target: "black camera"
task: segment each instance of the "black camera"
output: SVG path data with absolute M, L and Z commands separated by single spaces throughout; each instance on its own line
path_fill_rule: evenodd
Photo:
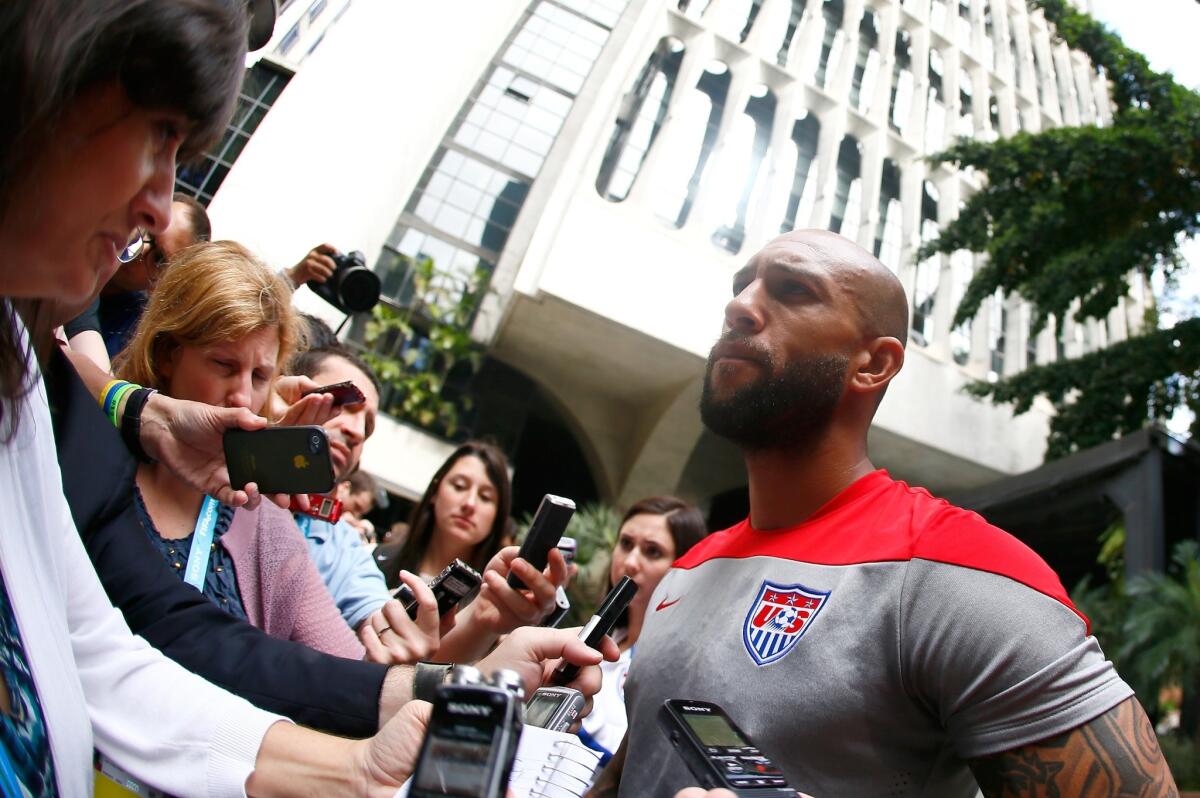
M 312 291 L 344 313 L 366 312 L 372 309 L 378 301 L 381 293 L 381 282 L 379 276 L 367 268 L 364 254 L 358 250 L 347 253 L 329 255 L 335 265 L 334 273 L 323 283 L 310 280 L 307 284 Z
M 523 689 L 519 675 L 511 671 L 497 671 L 490 680 L 485 680 L 477 669 L 467 666 L 457 666 L 452 671 L 450 683 L 440 687 L 410 785 L 409 798 L 431 798 L 435 796 L 459 796 L 463 798 L 504 798 L 510 778 L 523 726 Z

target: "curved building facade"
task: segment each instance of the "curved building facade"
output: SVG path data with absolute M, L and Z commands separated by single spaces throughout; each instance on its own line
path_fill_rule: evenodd
M 733 274 L 756 249 L 780 232 L 806 227 L 828 228 L 856 240 L 896 272 L 908 292 L 912 320 L 908 362 L 883 403 L 872 436 L 872 457 L 896 475 L 940 492 L 961 489 L 1037 466 L 1045 446 L 1046 408 L 1022 416 L 967 398 L 961 386 L 1088 350 L 1127 335 L 1142 317 L 1142 295 L 1135 292 L 1107 318 L 1030 336 L 1030 309 L 1013 297 L 994 296 L 968 325 L 951 326 L 954 310 L 978 262 L 969 252 L 915 262 L 914 255 L 979 187 L 978 176 L 924 160 L 959 137 L 996 137 L 1065 124 L 1105 124 L 1109 117 L 1105 78 L 1081 55 L 1054 41 L 1043 18 L 1020 0 L 509 0 L 481 4 L 462 0 L 399 7 L 389 0 L 353 0 L 307 55 L 232 167 L 209 207 L 220 236 L 241 239 L 284 267 L 321 240 L 366 252 L 393 302 L 412 297 L 411 259 L 431 258 L 443 298 L 479 274 L 490 289 L 473 320 L 473 336 L 487 347 L 490 363 L 475 380 L 490 414 L 481 427 L 527 453 L 516 465 L 538 468 L 535 452 L 568 452 L 591 481 L 593 497 L 622 503 L 651 493 L 675 492 L 712 506 L 745 484 L 737 452 L 702 431 L 696 410 L 705 357 L 720 328 Z M 368 448 L 366 465 L 396 491 L 418 495 L 448 444 L 406 425 L 389 422 Z M 314 312 L 341 319 L 303 289 L 297 300 Z M 537 491 L 555 491 L 553 464 L 539 473 Z

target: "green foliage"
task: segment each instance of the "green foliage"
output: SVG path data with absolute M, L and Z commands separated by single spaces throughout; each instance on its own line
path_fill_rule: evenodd
M 375 307 L 366 328 L 364 357 L 386 388 L 381 409 L 410 423 L 452 438 L 457 433 L 460 410 L 469 409 L 469 397 L 447 398 L 445 390 L 447 376 L 455 367 L 476 370 L 482 358 L 482 348 L 471 339 L 470 325 L 487 283 L 487 273 L 480 269 L 466 282 L 456 282 L 437 272 L 431 259 L 414 260 L 401 256 L 401 265 L 411 270 L 412 299 L 407 305 L 397 306 L 382 302 Z
M 607 504 L 597 503 L 583 506 L 573 516 L 564 534 L 575 539 L 577 544 L 576 562 L 580 569 L 566 591 L 572 606 L 564 625 L 580 625 L 589 619 L 607 591 L 611 554 L 615 546 L 621 517 L 615 508 Z M 519 523 L 518 540 L 523 540 L 533 518 L 527 514 Z
M 1183 266 L 1178 245 L 1200 231 L 1200 95 L 1149 68 L 1147 61 L 1099 23 L 1062 0 L 1031 0 L 1031 5 L 1041 8 L 1061 39 L 1086 53 L 1109 77 L 1115 113 L 1111 126 L 1051 129 L 990 142 L 962 141 L 932 160 L 976 169 L 987 177 L 984 186 L 969 199 L 957 219 L 918 252 L 917 259 L 964 249 L 988 255 L 986 264 L 977 271 L 956 311 L 955 324 L 973 318 L 984 299 L 998 291 L 1017 292 L 1035 308 L 1035 333 L 1053 317 L 1057 326 L 1073 309 L 1075 319 L 1104 318 L 1130 290 L 1130 274 L 1161 272 L 1169 279 Z M 1195 319 L 1187 319 L 1170 330 L 1154 329 L 1078 360 L 1040 366 L 992 384 L 976 383 L 968 391 L 1025 412 L 1038 394 L 1049 397 L 1058 412 L 1051 423 L 1050 458 L 1100 442 L 1170 416 L 1181 405 L 1200 410 L 1200 356 Z

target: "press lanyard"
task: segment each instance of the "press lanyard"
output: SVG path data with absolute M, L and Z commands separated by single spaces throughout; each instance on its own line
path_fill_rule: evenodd
M 7 746 L 0 745 L 0 794 L 5 798 L 19 798 L 23 795 L 23 791 L 15 773 Z
M 219 502 L 209 496 L 205 496 L 195 524 L 187 565 L 184 576 L 184 581 L 202 592 L 211 552 L 214 533 L 220 506 Z

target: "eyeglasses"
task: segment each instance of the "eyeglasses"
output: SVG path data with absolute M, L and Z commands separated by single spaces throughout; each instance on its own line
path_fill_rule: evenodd
M 117 259 L 119 263 L 126 264 L 131 262 L 141 255 L 147 244 L 151 241 L 149 233 L 139 227 L 134 233 L 130 240 L 122 251 L 118 254 Z

